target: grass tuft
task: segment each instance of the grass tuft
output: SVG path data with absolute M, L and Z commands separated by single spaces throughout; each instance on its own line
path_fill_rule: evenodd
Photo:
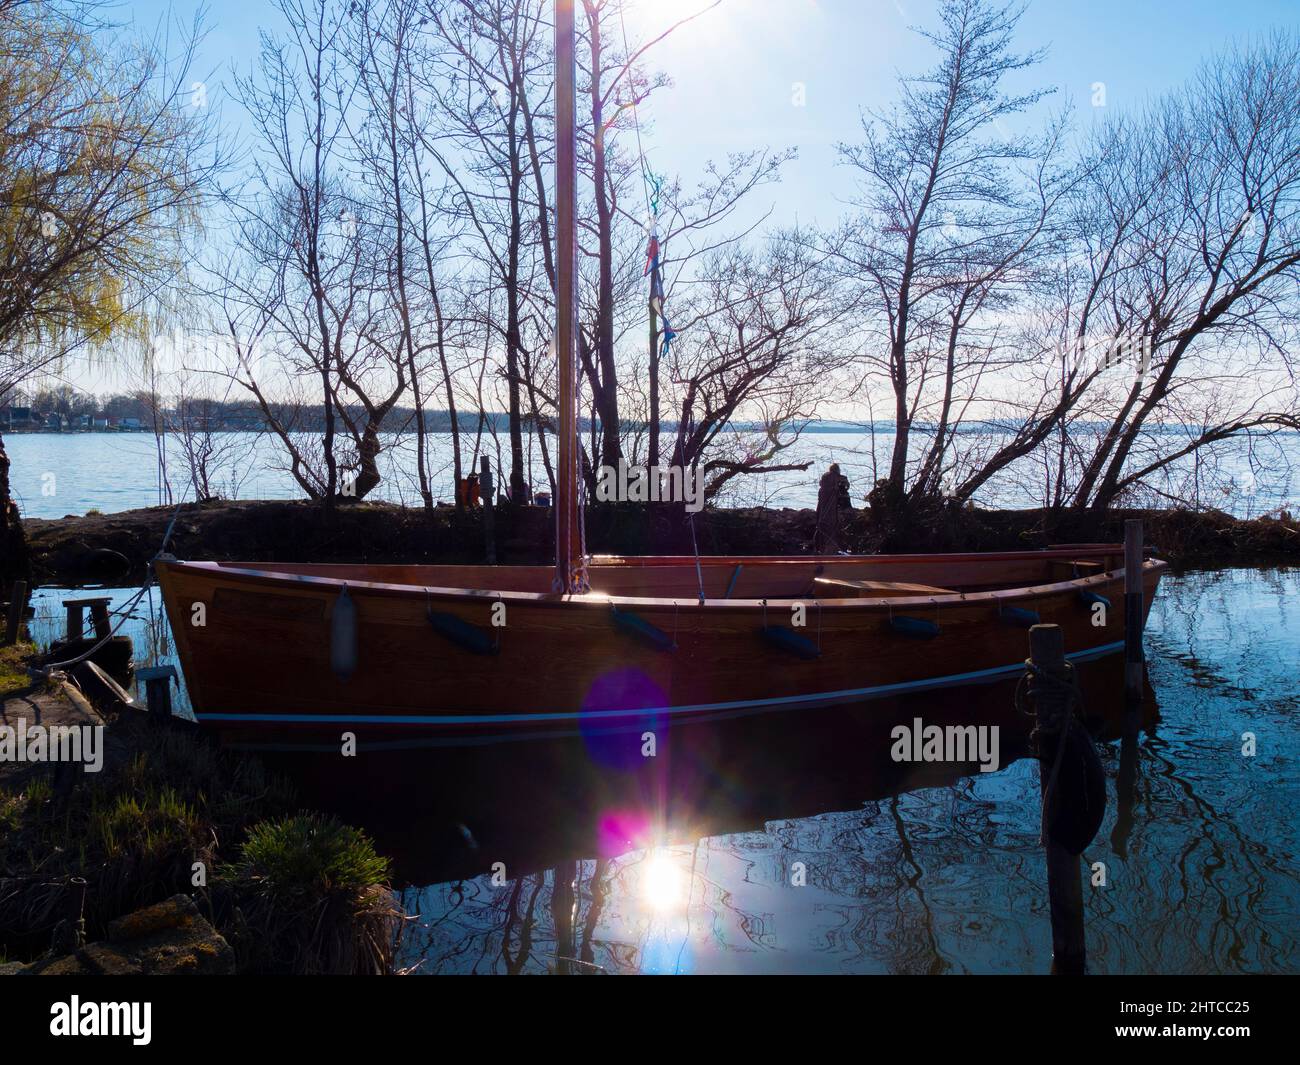
M 243 847 L 240 862 L 221 871 L 222 904 L 236 915 L 237 930 L 231 941 L 244 971 L 305 974 L 333 973 L 376 974 L 391 972 L 402 918 L 387 887 L 389 865 L 362 831 L 321 814 L 303 813 L 253 826 Z
M 376 854 L 370 839 L 360 830 L 323 815 L 304 813 L 276 821 L 264 822 L 251 829 L 243 848 L 243 875 L 264 885 L 267 891 L 277 896 L 324 895 L 339 892 L 359 892 L 386 882 L 389 875 L 388 860 Z

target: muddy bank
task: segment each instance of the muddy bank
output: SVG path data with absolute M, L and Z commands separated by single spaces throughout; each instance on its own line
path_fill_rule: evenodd
M 885 520 L 868 509 L 849 514 L 842 547 L 853 552 L 976 551 L 1035 548 L 1061 542 L 1119 541 L 1126 517 L 1142 517 L 1146 523 L 1146 541 L 1177 566 L 1269 565 L 1300 562 L 1300 523 L 1288 518 L 1240 520 L 1218 511 L 996 511 L 938 508 Z M 438 508 L 431 513 L 380 503 L 356 503 L 329 516 L 307 501 L 216 501 L 184 506 L 177 519 L 169 550 L 181 559 L 397 563 L 467 563 L 485 560 L 485 539 L 481 512 Z M 48 583 L 137 581 L 161 543 L 174 509 L 159 507 L 111 514 L 24 521 L 34 579 Z M 812 510 L 774 509 L 707 510 L 695 516 L 695 535 L 702 554 L 811 553 L 816 516 Z M 591 506 L 586 517 L 586 543 L 592 553 L 691 554 L 691 527 L 679 507 L 625 504 Z M 504 564 L 545 564 L 552 560 L 553 520 L 551 509 L 498 507 L 494 513 L 497 560 Z
M 34 683 L 11 669 L 0 677 L 0 724 L 7 731 L 0 757 L 0 964 L 0 974 L 251 973 L 391 973 L 403 923 L 388 883 L 389 865 L 363 832 L 326 814 L 304 811 L 292 785 L 249 756 L 218 749 L 179 720 L 157 721 L 135 704 L 98 699 L 96 686 L 77 688 L 61 675 Z M 6 659 L 34 651 L 29 644 L 6 649 Z

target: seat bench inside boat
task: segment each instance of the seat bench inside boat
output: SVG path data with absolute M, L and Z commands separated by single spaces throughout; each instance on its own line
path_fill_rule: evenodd
M 814 595 L 825 598 L 880 598 L 955 594 L 960 590 L 912 582 L 823 577 L 816 577 L 814 581 Z
M 588 566 L 592 592 L 599 595 L 659 598 L 691 602 L 703 591 L 709 601 L 730 600 L 869 599 L 941 596 L 1025 587 L 1095 576 L 1122 564 L 1119 545 L 1096 548 L 936 556 L 904 555 L 816 557 L 712 556 L 668 556 L 634 557 L 596 556 Z M 218 565 L 276 575 L 447 589 L 483 589 L 549 594 L 554 574 L 550 566 L 397 565 L 268 563 L 226 563 Z

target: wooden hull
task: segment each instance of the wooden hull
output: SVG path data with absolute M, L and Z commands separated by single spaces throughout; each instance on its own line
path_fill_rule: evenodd
M 1114 544 L 1074 549 L 977 555 L 702 559 L 703 603 L 693 558 L 601 559 L 592 568 L 592 594 L 566 597 L 547 592 L 552 570 L 543 567 L 355 566 L 159 562 L 157 571 L 196 716 L 230 742 L 291 743 L 315 737 L 333 745 L 347 731 L 375 738 L 524 736 L 553 731 L 639 731 L 682 719 L 854 703 L 885 696 L 999 679 L 1022 670 L 1032 620 L 1060 624 L 1070 656 L 1082 660 L 1122 650 L 1124 628 L 1122 549 Z M 330 666 L 333 613 L 344 585 L 356 609 L 356 668 L 344 680 Z M 1144 603 L 1151 602 L 1165 564 L 1149 560 L 1144 567 Z

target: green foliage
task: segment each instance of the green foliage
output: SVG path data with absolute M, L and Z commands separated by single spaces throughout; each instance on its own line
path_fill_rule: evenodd
M 190 735 L 168 729 L 118 724 L 119 736 L 134 753 L 128 759 L 111 759 L 102 773 L 83 776 L 69 792 L 56 794 L 47 775 L 30 776 L 21 786 L 0 791 L 0 952 L 31 959 L 48 948 L 54 928 L 67 916 L 73 876 L 85 877 L 86 933 L 98 939 L 110 920 L 179 893 L 192 892 L 192 863 L 202 862 L 212 871 L 208 902 L 217 929 L 233 944 L 242 971 L 380 973 L 391 971 L 400 918 L 386 885 L 390 868 L 363 832 L 324 815 L 293 813 L 293 791 L 252 758 L 222 751 Z M 222 847 L 239 858 L 221 863 Z
M 285 819 L 258 824 L 250 831 L 243 849 L 243 864 L 240 875 L 263 885 L 267 891 L 276 896 L 328 895 L 339 892 L 359 892 L 385 882 L 389 876 L 388 860 L 377 855 L 369 838 L 360 830 L 319 814 L 302 813 Z
M 85 919 L 89 936 L 99 937 L 111 919 L 192 888 L 192 865 L 199 860 L 214 869 L 220 845 L 236 846 L 251 823 L 292 809 L 292 791 L 282 782 L 268 776 L 256 760 L 228 755 L 191 736 L 156 728 L 119 725 L 119 736 L 136 751 L 130 759 L 110 762 L 100 774 L 81 774 L 69 792 L 56 794 L 47 775 L 36 775 L 0 793 L 0 951 L 32 957 L 48 947 L 52 928 L 65 917 L 72 876 L 87 879 Z
M 219 913 L 225 918 L 240 966 L 245 971 L 304 974 L 319 973 L 379 974 L 391 971 L 402 918 L 385 886 L 389 875 L 388 861 L 377 854 L 365 833 L 325 815 L 303 813 L 259 824 L 249 831 L 240 862 L 221 871 L 217 891 Z
M 161 307 L 173 298 L 188 257 L 185 244 L 199 229 L 200 191 L 206 171 L 199 148 L 207 138 L 206 112 L 182 106 L 181 83 L 171 58 L 152 47 L 129 41 L 89 10 L 43 0 L 0 0 L 0 395 L 76 350 L 105 351 L 119 341 L 147 342 Z
M 0 700 L 17 692 L 29 689 L 33 683 L 31 676 L 27 673 L 26 663 L 36 652 L 35 645 L 20 641 L 18 644 L 0 648 Z

